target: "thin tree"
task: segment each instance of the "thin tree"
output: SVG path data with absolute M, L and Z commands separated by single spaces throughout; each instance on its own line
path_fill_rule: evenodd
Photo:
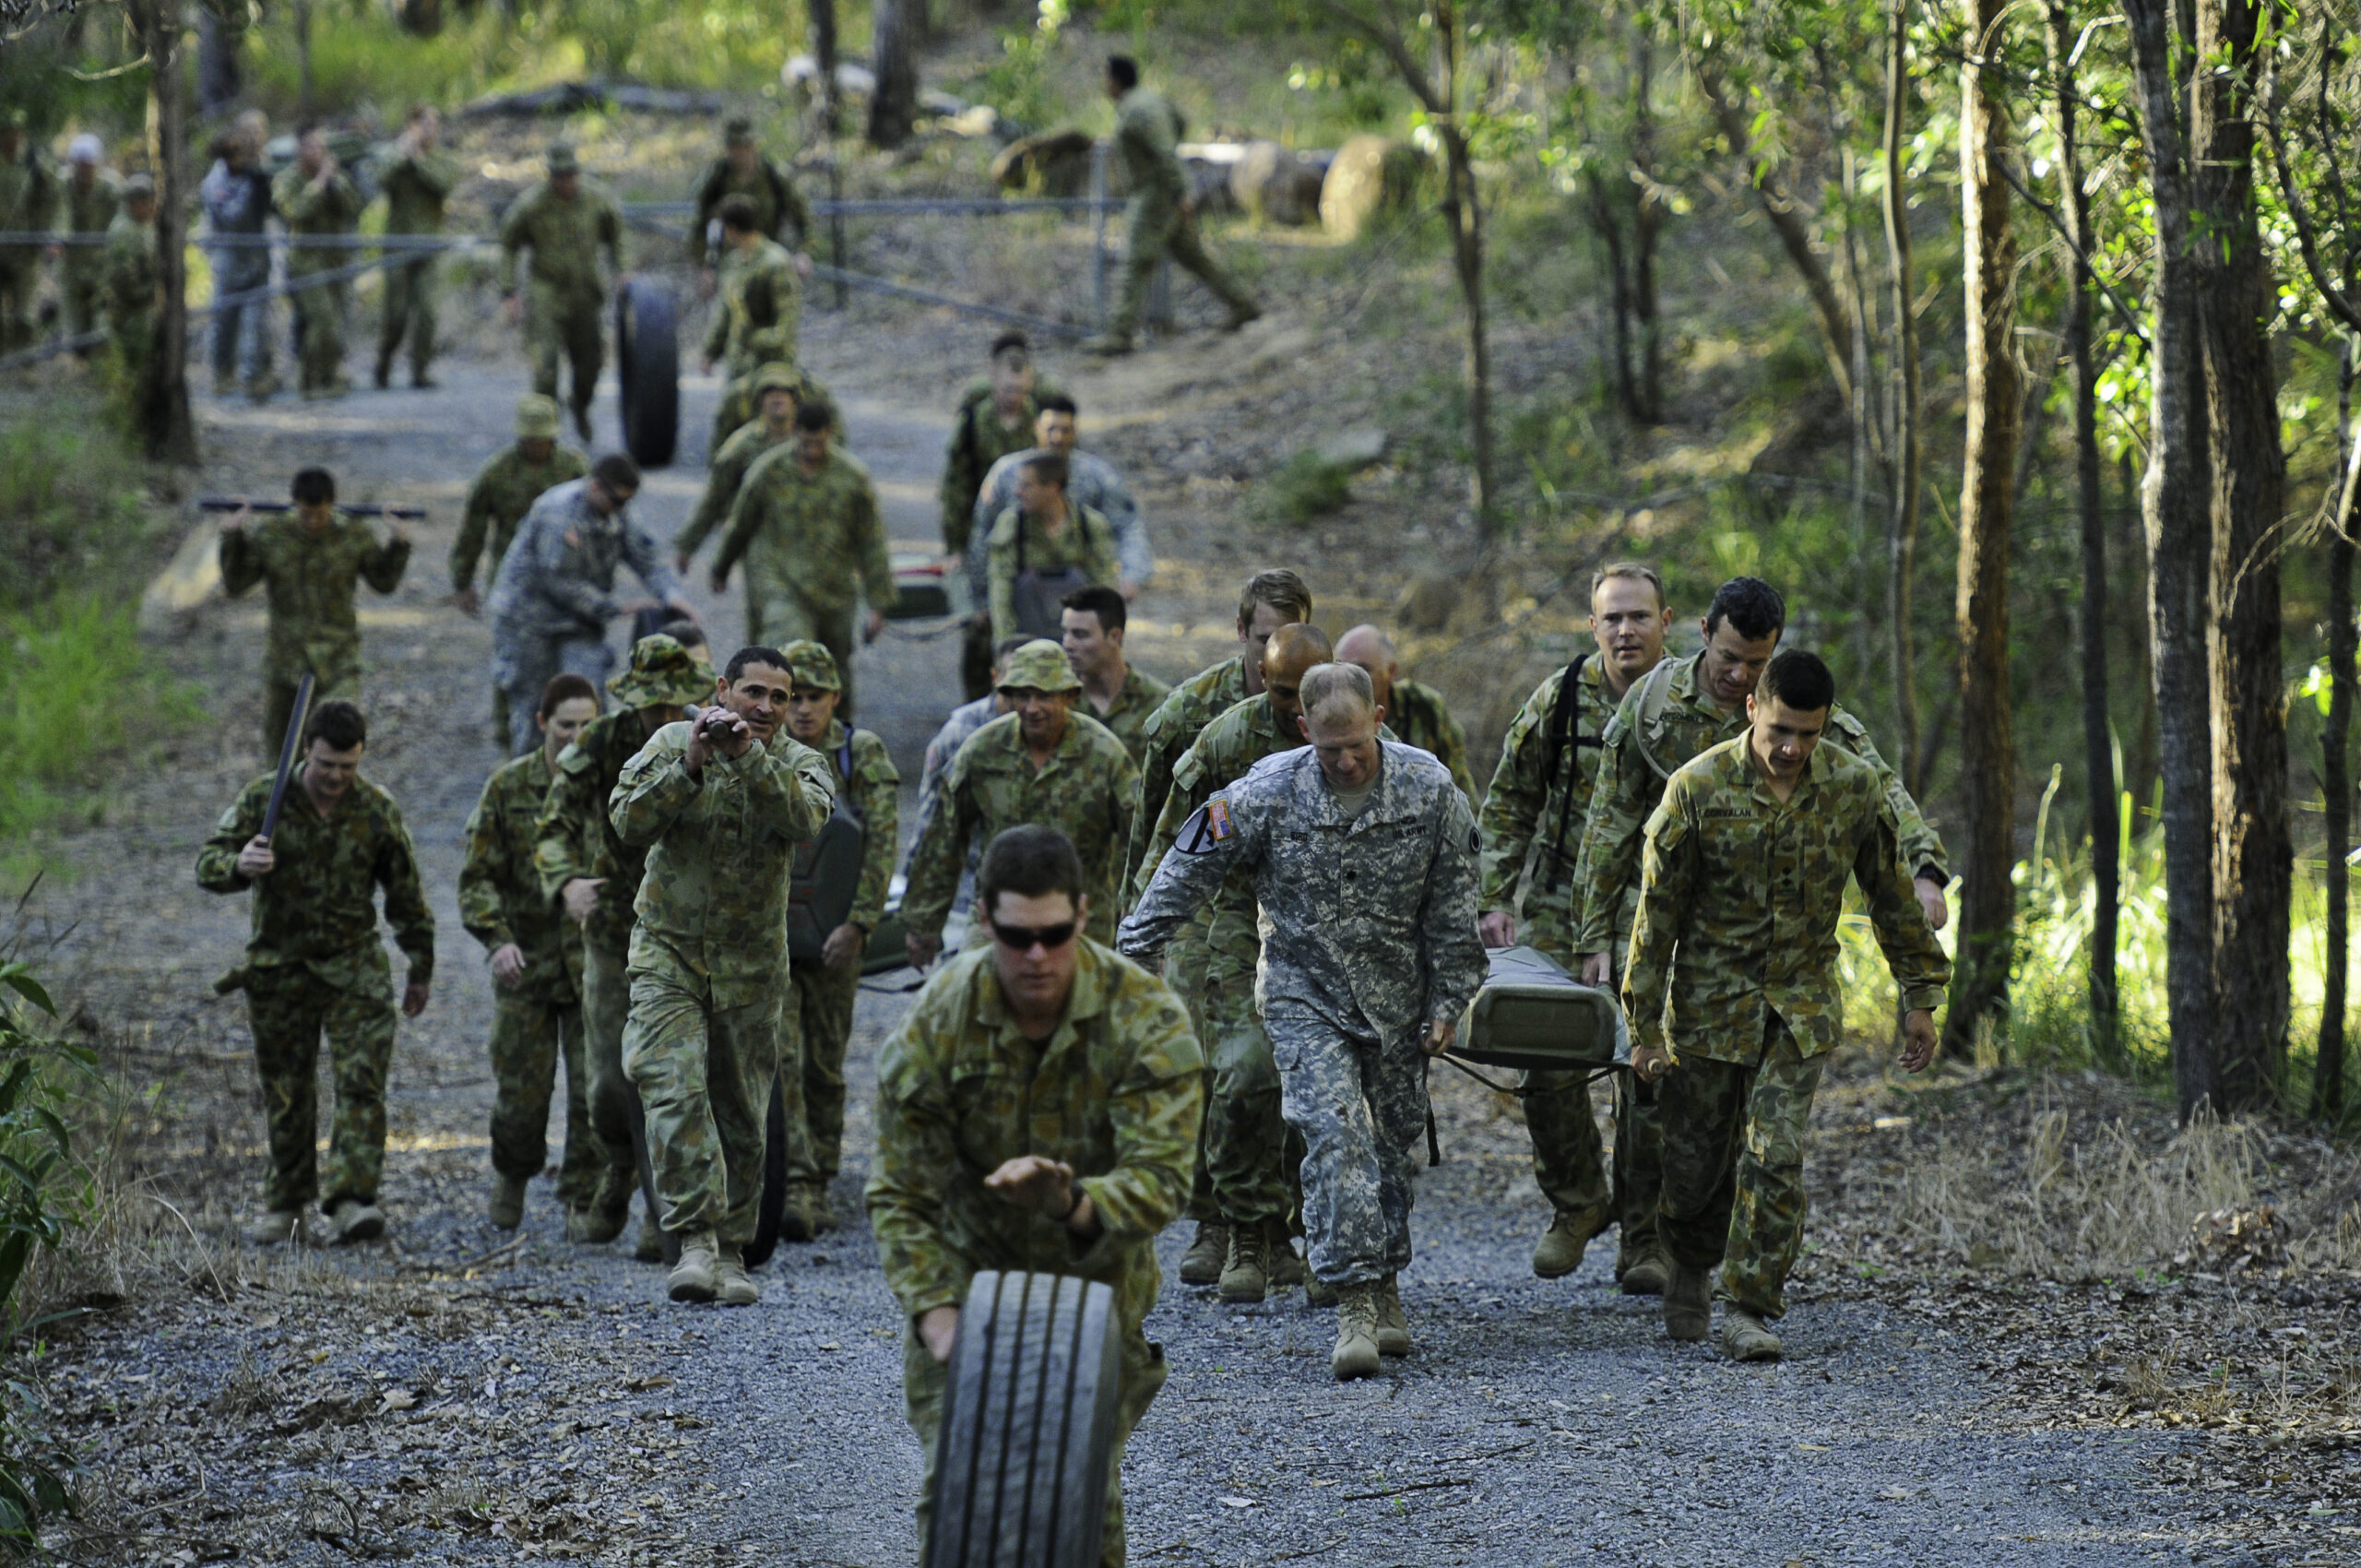
M 915 124 L 919 86 L 917 55 L 923 18 L 913 18 L 906 0 L 874 0 L 872 9 L 873 40 L 872 63 L 874 81 L 868 122 L 868 140 L 883 150 L 899 148 L 908 140 Z
M 1892 374 L 1896 469 L 1889 513 L 1888 547 L 1888 611 L 1896 708 L 1898 757 L 1904 784 L 1915 796 L 1923 792 L 1912 623 L 1921 486 L 1922 389 L 1913 252 L 1908 216 L 1904 148 L 1907 138 L 1905 114 L 1910 82 L 1909 35 L 1910 0 L 1892 0 L 1888 52 L 1883 145 L 1883 216 L 1895 322 Z
M 832 143 L 841 128 L 837 77 L 838 69 L 838 35 L 836 0 L 807 0 L 816 69 L 822 128 L 825 137 Z
M 128 0 L 128 18 L 148 60 L 150 158 L 158 197 L 155 220 L 159 304 L 146 373 L 133 393 L 136 423 L 148 457 L 184 465 L 196 462 L 196 450 L 186 381 L 187 319 L 184 251 L 190 193 L 187 188 L 186 119 L 183 100 L 182 18 L 176 0 Z

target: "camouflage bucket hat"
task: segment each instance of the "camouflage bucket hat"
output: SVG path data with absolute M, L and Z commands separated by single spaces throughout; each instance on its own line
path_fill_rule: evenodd
M 650 707 L 682 707 L 709 700 L 715 689 L 716 676 L 708 666 L 694 658 L 675 638 L 659 634 L 640 639 L 633 647 L 630 666 L 624 672 L 610 680 L 608 688 L 621 706 L 634 709 Z
M 1052 694 L 1079 690 L 1082 684 L 1070 667 L 1060 645 L 1043 637 L 1026 643 L 1013 651 L 1004 662 L 997 684 L 1002 691 L 1034 689 Z
M 789 671 L 796 683 L 836 691 L 842 691 L 841 676 L 836 660 L 829 649 L 816 641 L 802 639 L 786 644 L 780 650 L 788 661 Z
M 772 390 L 782 390 L 800 395 L 801 388 L 801 377 L 792 366 L 785 362 L 774 361 L 761 365 L 753 377 L 752 390 L 757 398 Z
M 575 148 L 569 143 L 558 142 L 551 145 L 546 153 L 546 166 L 548 173 L 552 175 L 578 172 L 580 167 Z
M 528 393 L 519 398 L 516 410 L 516 436 L 519 439 L 555 439 L 561 434 L 561 416 L 558 405 L 552 398 L 539 393 Z

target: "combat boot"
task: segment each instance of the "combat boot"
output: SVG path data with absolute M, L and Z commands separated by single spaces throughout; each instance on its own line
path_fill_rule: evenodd
M 1233 1304 L 1261 1303 L 1267 1294 L 1270 1269 L 1268 1237 L 1260 1227 L 1250 1225 L 1232 1225 L 1226 1265 L 1219 1277 L 1218 1292 L 1222 1301 Z
M 594 1194 L 588 1201 L 568 1217 L 568 1241 L 590 1244 L 605 1244 L 621 1235 L 629 1216 L 632 1192 L 636 1183 L 635 1175 L 611 1171 L 602 1172 Z
M 721 1280 L 721 1257 L 717 1241 L 712 1232 L 702 1232 L 683 1237 L 678 1262 L 668 1276 L 667 1289 L 670 1299 L 678 1302 L 705 1303 L 715 1301 Z
M 813 1189 L 813 1227 L 814 1238 L 840 1229 L 840 1221 L 833 1206 L 826 1186 L 816 1183 Z
M 1336 1289 L 1311 1273 L 1307 1263 L 1307 1274 L 1305 1285 L 1307 1303 L 1316 1308 L 1334 1308 L 1339 1304 L 1339 1297 Z
M 376 389 L 383 390 L 389 388 L 393 352 L 389 350 L 381 350 L 375 362 L 373 380 Z
M 1273 1222 L 1270 1230 L 1270 1286 L 1276 1290 L 1305 1286 L 1311 1277 L 1305 1259 L 1295 1251 L 1292 1238 L 1282 1222 Z
M 1396 1275 L 1387 1275 L 1377 1286 L 1375 1338 L 1381 1356 L 1406 1357 L 1412 1350 L 1412 1341 L 1400 1299 Z
M 1333 1375 L 1339 1382 L 1375 1375 L 1382 1367 L 1378 1340 L 1378 1285 L 1371 1283 L 1356 1283 L 1338 1287 L 1338 1329 L 1331 1361 Z
M 1721 1348 L 1731 1360 L 1740 1361 L 1771 1361 L 1783 1360 L 1784 1348 L 1781 1339 L 1768 1328 L 1759 1315 L 1726 1304 L 1720 1332 Z
M 634 1253 L 635 1261 L 651 1264 L 663 1262 L 663 1235 L 660 1228 L 652 1217 L 643 1216 L 635 1239 Z
M 383 1235 L 386 1222 L 384 1212 L 375 1205 L 347 1197 L 325 1212 L 329 1224 L 329 1241 L 339 1245 L 377 1239 Z
M 242 1238 L 247 1245 L 257 1247 L 303 1244 L 311 1239 L 306 1215 L 301 1209 L 291 1210 L 271 1209 L 265 1212 L 242 1229 Z
M 575 405 L 573 410 L 576 429 L 586 445 L 595 443 L 595 438 L 588 403 Z
M 760 1300 L 759 1287 L 750 1277 L 743 1263 L 742 1250 L 735 1247 L 726 1247 L 720 1250 L 716 1275 L 716 1298 L 722 1306 L 751 1306 Z
M 789 1183 L 784 1192 L 779 1227 L 779 1239 L 789 1242 L 801 1243 L 812 1241 L 818 1233 L 817 1214 L 820 1194 L 810 1182 Z
M 1670 1260 L 1661 1248 L 1650 1247 L 1622 1271 L 1619 1283 L 1622 1293 L 1638 1296 L 1654 1295 L 1660 1296 L 1665 1293 L 1672 1270 Z
M 1674 1261 L 1663 1299 L 1663 1317 L 1667 1336 L 1677 1341 L 1699 1341 L 1706 1337 L 1711 1320 L 1710 1271 L 1692 1269 Z
M 1590 1241 L 1611 1223 L 1608 1203 L 1603 1202 L 1585 1210 L 1555 1212 L 1551 1224 L 1535 1246 L 1532 1261 L 1533 1272 L 1540 1278 L 1556 1279 L 1577 1271 Z
M 1199 1222 L 1194 1239 L 1183 1255 L 1180 1268 L 1180 1277 L 1184 1284 L 1198 1286 L 1217 1284 L 1227 1264 L 1229 1245 L 1229 1227 L 1217 1219 Z
M 488 1218 L 493 1227 L 505 1230 L 515 1230 L 521 1223 L 528 1184 L 525 1179 L 496 1173 L 488 1205 Z

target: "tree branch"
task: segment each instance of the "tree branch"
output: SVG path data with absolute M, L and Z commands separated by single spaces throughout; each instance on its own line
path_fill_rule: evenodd
M 1455 107 L 1435 89 L 1423 66 L 1410 52 L 1398 28 L 1382 24 L 1341 0 L 1319 0 L 1320 7 L 1342 26 L 1364 38 L 1386 55 L 1430 115 L 1451 116 Z

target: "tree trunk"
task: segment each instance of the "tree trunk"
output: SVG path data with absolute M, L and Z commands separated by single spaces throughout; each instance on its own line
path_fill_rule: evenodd
M 2283 1085 L 2290 1007 L 2290 905 L 2293 867 L 2282 654 L 2282 594 L 2276 535 L 2284 517 L 2285 474 L 2269 324 L 2275 312 L 2275 283 L 2260 232 L 2254 179 L 2257 147 L 2252 93 L 2262 0 L 2205 0 L 2197 6 L 2196 57 L 2222 65 L 2198 74 L 2190 96 L 2191 198 L 2203 241 L 2195 251 L 2198 312 L 2210 434 L 2213 638 L 2212 694 L 2217 1084 L 2223 1111 L 2243 1111 L 2269 1103 Z
M 292 19 L 299 70 L 299 113 L 307 118 L 313 112 L 314 100 L 314 87 L 311 44 L 311 13 L 309 0 L 292 0 Z
M 2171 45 L 2171 17 L 2178 0 L 2121 0 L 2130 36 L 2156 236 L 2150 329 L 2152 407 L 2149 459 L 2141 492 L 2148 551 L 2152 659 L 2166 867 L 2167 1004 L 2177 1109 L 2184 1123 L 2215 1100 L 2214 839 L 2209 643 L 2212 533 L 2207 500 L 2212 481 L 2199 336 L 2189 171 Z
M 1662 420 L 1662 338 L 1655 257 L 1667 210 L 1656 189 L 1653 104 L 1653 44 L 1644 23 L 1633 26 L 1631 148 L 1634 180 L 1632 304 L 1639 351 L 1639 386 L 1635 416 L 1642 423 L 1654 424 Z
M 905 0 L 876 0 L 872 6 L 872 68 L 876 83 L 870 109 L 867 137 L 872 145 L 882 149 L 898 148 L 909 139 L 915 121 L 919 83 L 916 53 L 918 42 Z
M 2009 670 L 2009 566 L 2021 385 L 2012 342 L 2015 244 L 2010 220 L 2010 191 L 2000 161 L 2009 153 L 2005 81 L 1977 61 L 1999 51 L 2006 0 L 1974 0 L 1968 62 L 1962 66 L 1961 164 L 1964 205 L 1967 408 L 1957 574 L 1956 617 L 1961 649 L 1962 792 L 1966 840 L 1957 959 L 1945 1030 L 1947 1051 L 1965 1053 L 1982 1021 L 2005 1012 L 2016 897 L 2013 882 L 2014 766 Z
M 1630 267 L 1624 246 L 1621 220 L 1611 192 L 1596 167 L 1585 172 L 1584 183 L 1589 221 L 1603 248 L 1609 288 L 1610 323 L 1610 352 L 1618 405 L 1624 417 L 1639 422 L 1639 387 L 1633 355 L 1632 328 L 1634 313 Z
M 1919 526 L 1922 404 L 1921 362 L 1915 306 L 1916 288 L 1904 162 L 1910 0 L 1893 0 L 1888 53 L 1883 153 L 1884 170 L 1883 210 L 1895 321 L 1895 438 L 1896 477 L 1890 511 L 1888 536 L 1888 605 L 1897 722 L 1897 750 L 1906 787 L 1916 798 L 1923 793 L 1924 780 L 1918 765 L 1919 720 L 1915 687 L 1914 583 Z
M 2346 335 L 2340 387 L 2340 434 L 2346 463 L 2327 550 L 2330 703 L 2322 741 L 2321 779 L 2323 804 L 2326 918 L 2323 1001 L 2311 1095 L 2311 1116 L 2333 1123 L 2343 1113 L 2343 1066 L 2350 945 L 2349 911 L 2352 779 L 2350 741 L 2356 651 L 2354 588 L 2356 491 L 2361 491 L 2361 440 L 2355 440 L 2350 422 L 2351 401 L 2361 339 Z
M 839 134 L 841 121 L 837 89 L 838 42 L 836 0 L 807 0 L 815 61 L 818 72 L 822 127 L 825 137 L 831 141 Z
M 1453 262 L 1466 318 L 1465 379 L 1467 385 L 1469 433 L 1474 457 L 1471 491 L 1480 552 L 1488 558 L 1482 579 L 1489 584 L 1489 558 L 1496 522 L 1490 373 L 1484 296 L 1484 265 L 1480 210 L 1469 148 L 1455 125 L 1441 131 L 1449 171 L 1444 213 L 1452 235 Z
M 199 45 L 197 78 L 200 114 L 209 118 L 219 114 L 238 101 L 243 89 L 242 67 L 239 53 L 243 35 L 243 22 L 234 26 L 224 20 L 219 8 L 208 4 L 198 8 Z
M 196 453 L 186 381 L 187 318 L 184 255 L 189 199 L 179 8 L 173 0 L 136 0 L 129 16 L 148 60 L 150 160 L 157 188 L 156 235 L 160 302 L 147 370 L 133 395 L 143 450 L 153 459 L 193 465 Z

